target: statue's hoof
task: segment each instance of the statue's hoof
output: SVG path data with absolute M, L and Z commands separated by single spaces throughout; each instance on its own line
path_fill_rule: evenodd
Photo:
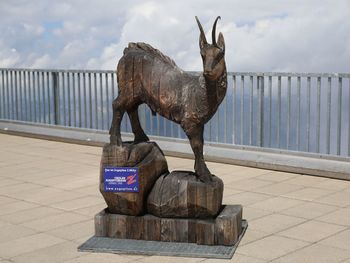
M 110 136 L 110 144 L 113 145 L 121 146 L 122 144 L 122 143 L 121 139 L 116 136 Z
M 198 168 L 200 169 L 195 169 L 195 173 L 199 180 L 205 183 L 209 183 L 213 181 L 213 175 L 210 173 L 209 169 L 205 166 L 203 167 Z
M 197 174 L 198 179 L 203 182 L 205 183 L 209 183 L 213 181 L 213 177 L 210 173 L 208 174 Z

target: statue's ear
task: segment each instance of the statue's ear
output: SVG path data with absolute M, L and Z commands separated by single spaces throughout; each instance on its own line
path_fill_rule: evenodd
M 200 49 L 203 49 L 205 45 L 206 44 L 207 44 L 206 38 L 204 34 L 202 32 L 199 37 L 199 43 Z
M 225 50 L 225 43 L 224 38 L 222 33 L 220 32 L 218 37 L 217 46 L 220 47 L 224 52 Z

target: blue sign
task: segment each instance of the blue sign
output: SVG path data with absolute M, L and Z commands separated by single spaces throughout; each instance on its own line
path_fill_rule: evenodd
M 105 167 L 104 170 L 104 190 L 107 192 L 139 192 L 138 169 L 137 167 Z

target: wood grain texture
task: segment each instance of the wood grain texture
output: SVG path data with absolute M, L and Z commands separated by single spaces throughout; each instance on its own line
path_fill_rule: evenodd
M 142 216 L 127 216 L 126 219 L 126 238 L 129 239 L 138 239 L 136 240 L 144 239 L 144 231 L 143 233 L 144 225 L 144 221 Z
M 147 214 L 142 216 L 135 216 L 115 214 L 108 213 L 108 210 L 103 210 L 95 216 L 95 235 L 116 238 L 121 238 L 143 240 L 148 240 L 170 242 L 177 242 L 196 243 L 202 245 L 233 245 L 237 242 L 242 230 L 242 206 L 238 205 L 225 205 L 217 217 L 213 219 L 197 219 L 175 218 L 162 218 Z
M 108 229 L 107 234 L 109 237 L 120 238 L 126 238 L 126 216 L 117 214 L 109 214 L 107 222 L 108 222 Z
M 164 174 L 168 173 L 168 169 L 166 160 L 162 152 L 156 143 L 152 142 L 145 142 L 136 144 L 132 143 L 124 143 L 123 146 L 119 146 L 107 144 L 103 147 L 103 150 L 100 167 L 100 191 L 104 198 L 111 213 L 133 215 L 141 215 L 145 213 L 145 205 L 147 197 L 158 177 Z M 104 192 L 104 182 L 103 171 L 105 167 L 138 167 L 139 171 L 139 193 L 115 192 Z
M 161 240 L 161 219 L 152 215 L 147 215 L 143 216 L 143 218 L 144 223 L 143 224 L 144 237 L 144 240 L 148 240 L 159 241 Z
M 148 197 L 147 202 L 147 212 L 159 217 L 180 218 L 214 218 L 219 212 L 222 205 L 223 187 L 223 183 L 221 179 L 213 175 L 213 180 L 209 183 L 204 183 L 197 178 L 194 173 L 187 171 L 174 171 L 169 174 L 159 177 Z
M 215 222 L 212 220 L 197 220 L 196 223 L 196 242 L 197 244 L 210 245 L 214 245 L 215 243 Z
M 216 235 L 216 239 L 217 237 L 216 243 L 226 245 L 232 245 L 236 243 L 241 232 L 242 212 L 243 210 L 241 205 L 229 205 L 224 207 L 224 208 L 221 212 L 216 219 L 215 227 Z
M 95 232 L 95 236 L 103 236 L 101 237 L 107 236 L 107 232 L 109 228 L 107 224 L 108 219 L 108 215 L 105 212 L 105 210 L 102 210 L 101 212 L 95 215 L 94 220 Z
M 171 218 L 162 218 L 161 221 L 161 241 L 169 242 L 173 242 L 177 241 L 177 234 L 175 230 L 175 219 Z

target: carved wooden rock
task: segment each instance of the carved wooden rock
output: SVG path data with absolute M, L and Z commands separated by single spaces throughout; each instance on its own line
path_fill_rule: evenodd
M 141 215 L 145 213 L 145 205 L 147 197 L 158 177 L 165 173 L 168 173 L 167 163 L 163 153 L 156 143 L 152 142 L 145 142 L 136 144 L 130 143 L 125 143 L 121 146 L 106 144 L 103 148 L 103 152 L 100 167 L 100 190 L 107 204 L 110 213 L 114 213 L 130 215 Z M 139 193 L 115 192 L 104 192 L 104 180 L 103 173 L 104 167 L 135 167 L 137 166 L 139 170 Z
M 176 217 L 187 218 L 214 218 L 219 213 L 222 204 L 223 188 L 223 183 L 221 179 L 213 175 L 213 181 L 208 183 L 203 183 L 196 177 L 194 173 L 187 171 L 174 171 L 169 174 L 163 175 L 158 179 L 148 197 L 147 204 L 148 213 L 152 214 L 159 217 L 165 217 L 172 218 Z

